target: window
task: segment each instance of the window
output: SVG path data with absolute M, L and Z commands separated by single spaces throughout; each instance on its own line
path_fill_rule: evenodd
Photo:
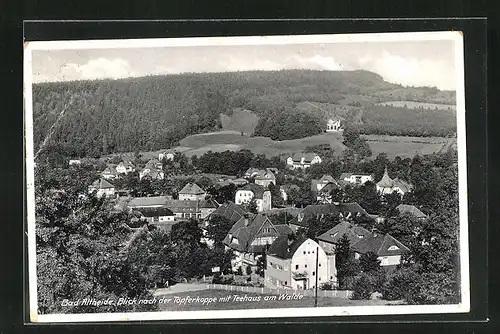
M 321 263 L 320 264 L 319 262 L 318 267 L 321 267 Z
M 295 265 L 295 269 L 298 270 L 299 269 L 299 265 Z
M 305 268 L 307 268 L 307 264 L 305 264 Z
M 286 282 L 285 280 L 284 285 L 287 285 L 287 281 Z
M 399 250 L 400 248 L 394 245 L 393 245 L 389 247 L 388 250 L 389 251 L 395 250 Z
M 318 280 L 321 281 L 321 278 L 319 276 Z
M 315 276 L 315 271 L 313 271 L 312 274 L 312 276 Z
M 304 256 L 306 253 L 306 251 L 303 251 Z
M 333 276 L 330 276 L 330 280 L 333 280 Z

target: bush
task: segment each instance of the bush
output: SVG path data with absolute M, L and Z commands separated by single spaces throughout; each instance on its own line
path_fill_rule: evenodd
M 353 294 L 351 299 L 359 300 L 363 300 L 370 299 L 372 294 L 375 292 L 376 281 L 375 277 L 369 274 L 365 273 L 361 273 L 355 280 L 353 286 Z
M 252 268 L 249 266 L 247 266 L 246 269 L 246 273 L 247 275 L 251 275 L 252 273 Z
M 415 285 L 419 278 L 419 276 L 413 269 L 409 268 L 400 268 L 395 271 L 389 275 L 385 284 L 383 285 L 381 293 L 382 293 L 382 298 L 386 300 L 405 300 L 410 302 L 414 299 L 410 296 L 414 295 L 411 290 L 415 288 Z
M 322 284 L 321 284 L 319 288 L 321 289 L 319 290 L 334 290 L 335 288 L 334 283 L 332 282 L 327 282 Z

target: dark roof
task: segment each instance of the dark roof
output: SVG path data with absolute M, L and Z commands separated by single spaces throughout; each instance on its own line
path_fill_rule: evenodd
M 153 196 L 151 197 L 140 197 L 132 198 L 128 204 L 129 207 L 136 207 L 155 206 L 165 206 L 168 200 L 168 197 L 164 196 Z
M 403 192 L 407 192 L 412 190 L 413 186 L 407 182 L 398 178 L 392 179 L 389 177 L 387 169 L 385 167 L 384 174 L 381 179 L 376 185 L 379 187 L 384 188 L 393 188 L 397 187 L 401 189 Z
M 356 243 L 350 246 L 356 252 L 364 254 L 371 251 L 379 256 L 402 255 L 410 250 L 404 245 L 389 234 L 383 235 L 378 235 L 361 239 Z M 399 249 L 393 250 L 389 250 L 387 249 L 392 246 L 395 246 Z
M 269 249 L 267 254 L 284 259 L 291 259 L 296 251 L 308 238 L 304 236 L 292 236 L 291 232 L 290 234 L 283 234 L 278 237 L 273 243 Z M 289 237 L 294 238 L 291 244 L 288 244 Z
M 243 190 L 252 191 L 254 195 L 254 198 L 258 199 L 262 199 L 263 197 L 263 195 L 266 190 L 265 188 L 259 185 L 253 183 L 249 183 L 238 189 L 238 191 Z
M 272 227 L 276 228 L 277 235 L 280 235 L 287 227 L 290 232 L 292 231 L 286 226 L 281 226 L 277 228 L 269 219 L 268 215 L 260 214 L 247 214 L 248 218 L 243 217 L 234 224 L 222 242 L 229 247 L 239 251 L 250 253 L 258 253 L 265 250 L 266 245 L 252 246 L 251 243 L 254 239 L 264 224 L 268 221 Z M 238 239 L 238 244 L 233 243 L 230 236 L 232 236 Z M 249 224 L 245 226 L 247 218 Z
M 195 183 L 188 183 L 181 189 L 183 190 L 179 191 L 179 194 L 183 194 L 198 195 L 205 194 L 205 191 Z
M 97 180 L 92 183 L 91 187 L 97 189 L 105 189 L 114 188 L 114 186 L 106 180 L 102 178 Z
M 214 209 L 218 208 L 219 206 L 213 199 L 209 198 L 210 199 L 205 199 L 200 201 L 199 203 L 199 207 L 205 209 L 213 208 Z
M 416 207 L 412 205 L 402 204 L 401 204 L 396 207 L 396 209 L 401 213 L 409 213 L 413 215 L 417 218 L 426 218 L 427 216 L 421 211 Z
M 247 212 L 241 207 L 235 204 L 234 202 L 228 201 L 220 206 L 213 212 L 209 216 L 216 215 L 222 216 L 233 222 L 236 222 L 242 218 Z
M 142 208 L 136 211 L 140 212 L 144 217 L 150 217 L 169 216 L 174 216 L 174 214 L 169 208 L 165 207 L 155 207 L 153 208 Z
M 365 229 L 347 222 L 342 222 L 337 225 L 316 238 L 319 240 L 330 243 L 335 244 L 341 239 L 344 234 L 347 235 L 351 245 L 355 243 L 364 238 L 372 236 L 372 233 Z
M 345 214 L 349 213 L 363 215 L 369 215 L 358 203 L 352 202 L 354 203 L 347 203 L 311 205 L 307 206 L 295 217 L 290 221 L 291 224 L 300 226 L 307 227 L 309 219 L 328 214 Z M 300 218 L 302 214 L 302 221 L 299 221 L 299 216 Z
M 322 188 L 321 188 L 320 192 L 323 193 L 328 193 L 334 190 L 342 189 L 342 187 L 337 183 L 329 182 Z

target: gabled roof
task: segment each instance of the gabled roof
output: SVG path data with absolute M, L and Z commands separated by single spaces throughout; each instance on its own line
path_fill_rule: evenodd
M 237 191 L 249 191 L 253 192 L 255 200 L 256 199 L 262 199 L 263 197 L 263 195 L 266 190 L 265 188 L 259 185 L 253 183 L 249 183 L 238 189 Z
M 342 214 L 349 213 L 363 215 L 368 215 L 366 211 L 357 203 L 353 202 L 354 203 L 339 203 L 312 205 L 307 206 L 295 217 L 290 221 L 291 224 L 306 227 L 308 226 L 308 220 L 320 216 L 327 214 L 344 213 Z M 302 221 L 299 221 L 299 218 L 302 214 Z
M 233 222 L 236 222 L 242 218 L 247 212 L 241 207 L 235 204 L 234 202 L 228 201 L 220 206 L 213 212 L 209 216 L 216 215 L 222 216 Z
M 328 193 L 334 190 L 342 189 L 342 187 L 336 182 L 328 182 L 322 189 L 321 187 L 320 193 Z
M 200 201 L 199 204 L 199 208 L 207 209 L 211 209 L 211 208 L 215 209 L 218 208 L 218 205 L 213 199 L 209 198 L 210 199 L 205 199 Z
M 401 189 L 404 192 L 408 192 L 412 190 L 413 186 L 407 182 L 401 179 L 397 178 L 396 177 L 393 181 L 393 187 L 397 187 Z
M 320 182 L 325 183 L 332 182 L 336 182 L 336 180 L 330 175 L 323 175 L 319 180 Z
M 283 259 L 291 259 L 296 251 L 304 242 L 308 240 L 308 238 L 304 236 L 298 235 L 300 236 L 294 236 L 292 240 L 291 244 L 288 244 L 289 238 L 289 234 L 282 234 L 275 240 L 269 249 L 267 254 Z
M 401 255 L 409 251 L 409 248 L 404 245 L 389 234 L 379 235 L 361 239 L 356 243 L 351 246 L 353 250 L 359 253 L 363 254 L 368 252 L 372 252 L 380 256 Z M 392 246 L 396 246 L 398 249 L 390 250 L 388 249 Z
M 155 207 L 153 208 L 142 208 L 136 211 L 140 212 L 144 217 L 150 217 L 169 216 L 174 216 L 174 214 L 169 208 L 165 207 Z
M 179 193 L 180 194 L 199 195 L 205 194 L 205 191 L 195 183 L 187 183 L 182 189 Z
M 129 167 L 133 168 L 135 166 L 129 161 L 123 161 L 119 163 L 117 167 L 122 167 L 129 168 Z
M 269 180 L 276 179 L 276 178 L 273 172 L 268 171 L 264 170 L 260 170 L 257 174 L 255 178 L 257 180 Z
M 102 178 L 97 180 L 92 183 L 91 187 L 97 189 L 107 189 L 114 188 L 114 186 L 106 180 Z
M 102 173 L 103 174 L 117 175 L 116 166 L 117 165 L 113 165 L 111 164 L 107 166 Z
M 255 173 L 258 173 L 259 171 L 259 169 L 258 168 L 250 167 L 250 169 L 249 167 L 245 173 L 247 175 L 251 175 Z
M 401 204 L 396 207 L 396 209 L 401 213 L 409 213 L 413 215 L 417 218 L 426 218 L 427 216 L 421 211 L 416 207 L 412 205 L 402 204 Z
M 337 225 L 324 233 L 317 237 L 317 239 L 325 242 L 334 244 L 338 243 L 344 234 L 347 236 L 351 244 L 352 245 L 362 239 L 368 237 L 372 236 L 372 233 L 365 229 L 347 222 L 342 222 Z

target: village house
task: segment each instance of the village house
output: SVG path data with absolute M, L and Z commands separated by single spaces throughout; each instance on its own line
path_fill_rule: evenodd
M 241 267 L 243 269 L 255 267 L 258 259 L 264 251 L 266 251 L 279 236 L 291 233 L 290 229 L 287 225 L 281 224 L 273 225 L 268 216 L 264 214 L 252 214 L 248 213 L 238 220 L 232 227 L 223 241 L 226 249 L 232 249 L 236 257 L 231 261 L 233 270 L 236 270 Z
M 287 288 L 295 290 L 300 290 L 315 289 L 317 280 L 318 287 L 324 283 L 336 281 L 336 274 L 335 253 L 327 254 L 318 243 L 311 239 L 303 236 L 296 236 L 292 234 L 287 235 L 283 234 L 276 239 L 267 252 L 267 266 L 265 270 L 264 286 L 270 288 Z
M 329 119 L 327 123 L 327 127 L 326 132 L 339 132 L 343 131 L 343 129 L 341 125 L 341 119 L 339 118 L 332 118 L 334 119 Z
M 229 201 L 224 203 L 214 210 L 207 218 L 209 221 L 212 217 L 219 216 L 223 217 L 234 223 L 235 223 L 243 217 L 248 213 L 244 208 L 238 205 L 231 201 Z
M 149 222 L 154 224 L 158 223 L 173 222 L 175 217 L 174 213 L 170 209 L 166 207 L 153 207 L 149 208 L 142 208 L 135 211 L 140 213 L 142 218 Z
M 357 185 L 361 185 L 366 183 L 367 182 L 373 182 L 373 177 L 371 174 L 365 173 L 342 173 L 340 176 L 340 180 L 353 184 Z
M 324 175 L 319 179 L 312 179 L 311 182 L 311 189 L 313 192 L 317 192 L 321 190 L 326 184 L 331 183 L 337 183 L 337 182 L 332 176 L 328 175 Z
M 311 165 L 322 162 L 322 160 L 320 156 L 314 153 L 297 153 L 287 158 L 287 166 L 292 169 L 298 169 L 296 168 L 305 169 L 311 167 Z
M 423 220 L 427 219 L 427 215 L 426 215 L 420 210 L 416 207 L 412 205 L 402 204 L 401 204 L 396 207 L 400 214 L 408 213 L 412 215 L 419 220 Z
M 271 183 L 276 186 L 276 178 L 274 173 L 268 170 L 262 170 L 255 176 L 254 180 L 255 184 L 259 185 L 265 188 L 267 188 Z
M 402 196 L 408 192 L 412 191 L 413 186 L 410 184 L 398 178 L 391 179 L 388 174 L 387 167 L 385 167 L 384 174 L 381 179 L 376 185 L 377 191 L 382 194 L 389 194 L 395 192 L 399 193 Z
M 164 173 L 162 170 L 156 169 L 151 169 L 146 167 L 139 172 L 139 179 L 141 180 L 144 178 L 148 178 L 152 180 L 163 180 L 165 177 Z
M 301 228 L 307 228 L 311 219 L 320 219 L 329 215 L 334 215 L 339 217 L 341 221 L 349 221 L 354 219 L 357 217 L 369 217 L 368 213 L 357 203 L 333 203 L 331 204 L 327 204 L 309 205 L 302 209 L 290 222 L 290 226 L 294 232 Z
M 125 174 L 131 173 L 135 171 L 135 166 L 129 161 L 121 161 L 116 167 L 116 172 L 120 174 Z
M 281 196 L 285 202 L 288 201 L 289 194 L 294 191 L 298 192 L 300 191 L 300 187 L 294 184 L 287 184 L 280 186 L 280 192 Z
M 179 196 L 179 200 L 198 201 L 205 199 L 206 195 L 206 192 L 199 186 L 195 183 L 188 183 L 180 190 L 178 194 Z
M 118 177 L 119 175 L 117 171 L 116 170 L 116 166 L 114 165 L 108 165 L 105 170 L 101 173 L 101 176 L 105 179 L 114 179 Z
M 81 165 L 81 160 L 79 159 L 70 159 L 68 163 L 70 165 L 68 166 L 78 165 L 76 166 Z
M 181 219 L 202 219 L 206 217 L 216 210 L 218 206 L 214 201 L 210 199 L 197 201 L 183 200 L 174 200 L 166 196 L 155 196 L 153 197 L 139 197 L 131 199 L 128 204 L 129 209 L 141 211 L 144 208 L 155 208 L 164 207 L 170 209 L 173 213 L 176 220 Z
M 316 199 L 322 204 L 328 204 L 336 202 L 333 200 L 332 195 L 335 191 L 339 191 L 343 192 L 344 191 L 338 182 L 329 182 L 323 187 L 317 193 Z
M 271 210 L 271 191 L 267 190 L 261 186 L 256 184 L 248 184 L 240 188 L 236 191 L 235 198 L 235 204 L 240 205 L 248 204 L 253 200 L 255 200 L 258 212 L 263 212 Z
M 105 197 L 110 198 L 115 196 L 115 187 L 105 179 L 101 178 L 93 182 L 88 188 L 88 192 L 91 193 L 95 193 L 97 197 Z
M 353 253 L 353 258 L 359 259 L 361 255 L 370 252 L 375 253 L 380 261 L 380 265 L 387 270 L 391 270 L 401 263 L 401 256 L 410 250 L 404 245 L 389 234 L 384 235 L 371 232 L 361 227 L 346 222 L 342 222 L 321 235 L 317 237 L 319 244 L 328 253 L 334 253 L 337 245 L 342 237 L 346 235 L 349 240 L 351 249 Z
M 146 163 L 145 168 L 161 170 L 163 170 L 163 164 L 157 159 L 151 159 Z

